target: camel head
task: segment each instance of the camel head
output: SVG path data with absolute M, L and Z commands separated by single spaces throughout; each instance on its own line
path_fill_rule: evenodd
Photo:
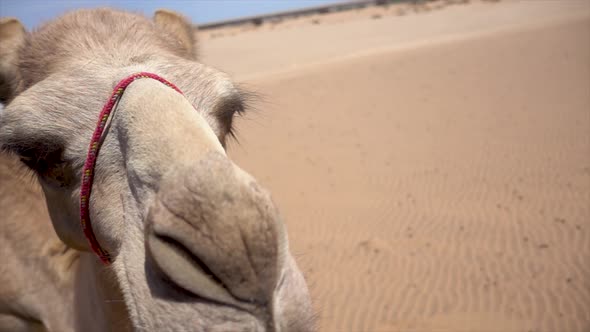
M 225 151 L 225 141 L 231 133 L 233 116 L 245 110 L 246 95 L 224 73 L 197 62 L 192 27 L 179 14 L 159 10 L 152 21 L 139 15 L 107 9 L 73 11 L 29 34 L 16 19 L 3 19 L 0 23 L 0 98 L 6 104 L 0 115 L 0 145 L 3 150 L 18 155 L 24 164 L 33 171 L 42 187 L 54 228 L 64 243 L 80 251 L 79 277 L 76 309 L 92 306 L 92 311 L 77 319 L 96 321 L 88 330 L 115 327 L 154 331 L 305 331 L 312 330 L 310 301 L 306 283 L 289 250 L 287 236 L 280 216 L 267 191 L 229 159 Z M 96 165 L 89 208 L 93 231 L 99 243 L 112 256 L 112 264 L 104 267 L 92 253 L 80 225 L 79 199 L 83 165 L 99 113 L 115 85 L 123 78 L 141 71 L 156 73 L 179 87 L 184 95 L 155 80 L 139 78 L 126 89 L 106 127 Z M 113 302 L 119 298 L 124 305 L 124 314 L 115 319 Z

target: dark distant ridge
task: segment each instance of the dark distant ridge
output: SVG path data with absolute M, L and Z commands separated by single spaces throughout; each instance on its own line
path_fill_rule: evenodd
M 250 23 L 256 25 L 260 25 L 264 23 L 277 22 L 287 18 L 294 18 L 314 14 L 321 14 L 364 8 L 369 6 L 382 5 L 386 5 L 392 3 L 417 2 L 425 2 L 425 0 L 357 0 L 355 1 L 347 1 L 299 9 L 245 17 L 202 24 L 198 24 L 198 28 L 202 30 L 212 29 L 227 26 L 241 25 L 243 24 Z

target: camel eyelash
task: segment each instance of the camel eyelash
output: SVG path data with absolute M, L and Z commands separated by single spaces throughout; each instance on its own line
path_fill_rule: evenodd
M 33 140 L 18 140 L 6 143 L 2 146 L 2 150 L 16 154 L 24 165 L 38 174 L 43 175 L 52 167 L 63 163 L 63 145 L 58 143 L 53 140 L 48 140 L 55 143 L 49 143 Z
M 225 126 L 226 131 L 226 135 L 236 142 L 238 141 L 236 128 L 235 128 L 233 120 L 236 115 L 241 116 L 246 113 L 247 110 L 250 110 L 253 102 L 258 99 L 258 95 L 249 91 L 242 89 L 238 89 L 238 92 L 232 96 L 221 101 L 217 108 L 216 115 L 221 124 Z

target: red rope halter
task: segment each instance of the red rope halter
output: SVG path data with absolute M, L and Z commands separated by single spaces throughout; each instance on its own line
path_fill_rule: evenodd
M 80 220 L 83 232 L 89 243 L 92 250 L 106 266 L 111 263 L 111 258 L 108 252 L 103 249 L 97 241 L 92 228 L 89 210 L 89 204 L 97 155 L 101 146 L 101 138 L 107 122 L 112 111 L 126 88 L 137 79 L 144 78 L 150 78 L 158 81 L 173 89 L 183 95 L 182 91 L 173 84 L 161 77 L 155 74 L 146 72 L 140 72 L 129 76 L 121 80 L 114 88 L 110 98 L 104 105 L 100 115 L 90 143 L 82 175 L 82 182 L 80 190 Z

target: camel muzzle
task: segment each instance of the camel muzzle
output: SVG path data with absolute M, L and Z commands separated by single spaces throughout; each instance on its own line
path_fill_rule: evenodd
M 164 176 L 147 218 L 146 235 L 147 254 L 166 279 L 196 296 L 262 314 L 269 315 L 273 293 L 279 278 L 284 247 L 286 240 L 279 214 L 268 193 L 249 175 L 237 167 L 222 153 L 210 152 L 194 165 L 174 168 Z

